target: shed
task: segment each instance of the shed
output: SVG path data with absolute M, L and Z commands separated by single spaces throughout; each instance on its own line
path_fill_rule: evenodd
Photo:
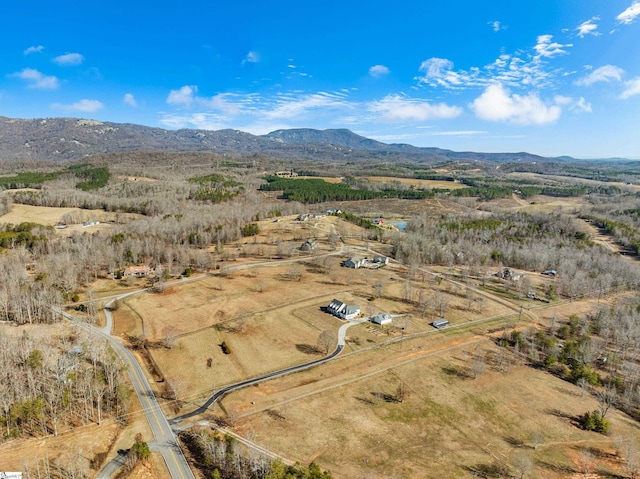
M 449 325 L 449 321 L 445 319 L 440 319 L 436 320 L 431 323 L 434 328 L 440 329 Z
M 376 324 L 383 325 L 389 324 L 392 322 L 392 318 L 390 314 L 388 313 L 381 312 L 372 318 L 372 322 Z
M 388 264 L 389 262 L 389 258 L 385 256 L 381 255 L 375 255 L 372 260 L 372 262 L 377 264 L 384 265 Z

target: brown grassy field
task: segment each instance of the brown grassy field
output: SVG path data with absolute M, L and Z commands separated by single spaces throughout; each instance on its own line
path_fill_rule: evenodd
M 404 185 L 414 186 L 414 187 L 419 188 L 434 189 L 432 188 L 453 189 L 467 188 L 468 186 L 461 183 L 451 181 L 408 178 L 387 177 L 381 176 L 368 176 L 364 178 L 371 182 L 398 182 Z
M 235 432 L 251 436 L 263 446 L 289 459 L 306 463 L 315 460 L 338 478 L 365 477 L 471 477 L 477 471 L 504 464 L 516 476 L 516 470 L 510 466 L 517 455 L 525 454 L 535 459 L 536 467 L 531 476 L 551 478 L 581 477 L 580 454 L 587 450 L 598 470 L 619 473 L 623 466 L 619 458 L 613 456 L 612 438 L 580 430 L 573 423 L 573 417 L 598 406 L 592 396 L 546 372 L 530 368 L 511 355 L 502 370 L 497 365 L 498 347 L 487 338 L 472 336 L 447 340 L 441 336 L 440 340 L 425 345 L 415 341 L 404 343 L 405 355 L 400 351 L 379 350 L 369 355 L 348 356 L 318 370 L 272 381 L 258 387 L 234 393 L 223 401 L 226 410 L 237 415 Z M 614 410 L 609 416 L 616 434 L 637 440 L 640 436 L 634 421 Z M 487 369 L 476 380 L 472 379 L 471 364 L 476 356 L 485 358 Z M 407 384 L 410 396 L 400 404 L 392 399 L 400 382 Z M 535 448 L 535 433 L 541 434 L 540 445 Z M 365 375 L 364 365 L 372 372 Z

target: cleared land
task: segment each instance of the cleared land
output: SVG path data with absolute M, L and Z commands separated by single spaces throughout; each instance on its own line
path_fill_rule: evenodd
M 454 337 L 444 334 L 344 358 L 320 368 L 232 394 L 223 400 L 224 408 L 236 414 L 236 430 L 284 457 L 305 463 L 314 460 L 333 471 L 334 477 L 469 477 L 475 471 L 488 470 L 496 465 L 510 466 L 517 455 L 525 454 L 535 459 L 536 465 L 531 477 L 562 478 L 583 472 L 578 457 L 585 451 L 589 452 L 598 470 L 619 473 L 623 466 L 612 454 L 612 438 L 584 431 L 575 426 L 573 417 L 598 407 L 595 399 L 575 386 L 548 373 L 524 365 L 512 353 L 500 361 L 501 350 L 488 338 L 469 333 Z M 611 411 L 608 416 L 617 435 L 639 439 L 639 434 L 633 420 L 616 411 Z M 394 400 L 400 382 L 407 386 L 410 395 L 401 403 Z M 486 368 L 474 381 L 472 368 L 477 357 L 484 361 Z

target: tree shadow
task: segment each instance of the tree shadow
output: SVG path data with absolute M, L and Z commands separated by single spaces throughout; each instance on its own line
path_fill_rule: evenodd
M 305 354 L 312 355 L 317 355 L 322 354 L 322 352 L 317 346 L 306 344 L 296 344 L 295 346 L 297 350 Z
M 372 400 L 368 398 L 364 397 L 354 396 L 355 399 L 365 404 L 370 405 L 375 405 L 375 402 Z
M 509 467 L 505 464 L 496 461 L 488 464 L 477 464 L 474 466 L 465 466 L 464 469 L 471 473 L 473 477 L 492 478 L 505 478 L 510 477 L 510 471 Z
M 394 395 L 387 394 L 382 392 L 371 392 L 372 395 L 378 400 L 382 400 L 389 403 L 400 403 L 399 399 Z
M 466 368 L 450 365 L 448 366 L 443 366 L 442 371 L 449 376 L 456 377 L 460 379 L 468 379 L 472 377 L 469 373 Z
M 505 442 L 507 442 L 511 447 L 516 448 L 528 448 L 531 446 L 527 446 L 524 441 L 518 438 L 516 438 L 512 436 L 507 436 L 503 438 Z

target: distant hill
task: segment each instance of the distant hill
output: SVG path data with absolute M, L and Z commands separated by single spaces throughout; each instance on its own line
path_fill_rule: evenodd
M 24 119 L 0 118 L 0 160 L 24 159 L 70 161 L 98 154 L 137 151 L 171 151 L 182 152 L 205 151 L 234 155 L 263 154 L 282 159 L 353 161 L 378 158 L 387 161 L 405 161 L 409 160 L 429 162 L 452 160 L 510 162 L 543 162 L 551 159 L 527 153 L 490 153 L 458 152 L 436 148 L 421 148 L 405 144 L 387 144 L 358 135 L 346 129 L 329 129 L 325 130 L 305 129 L 277 130 L 266 135 L 259 136 L 231 129 L 213 131 L 189 129 L 169 130 L 133 124 L 123 124 L 70 118 Z

